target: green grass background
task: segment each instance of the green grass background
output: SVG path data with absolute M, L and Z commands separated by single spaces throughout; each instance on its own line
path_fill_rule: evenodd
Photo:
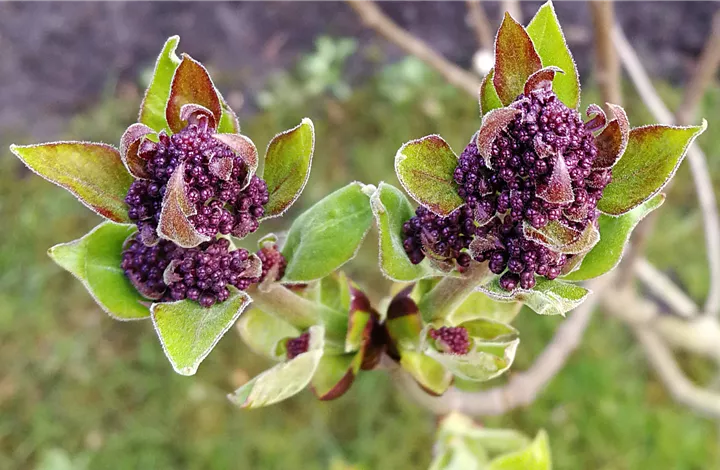
M 67 193 L 24 170 L 6 148 L 10 142 L 28 143 L 24 135 L 5 136 L 0 152 L 0 468 L 81 469 L 394 469 L 420 469 L 428 467 L 436 419 L 398 392 L 385 372 L 363 373 L 348 394 L 331 403 L 319 403 L 307 391 L 277 406 L 253 411 L 234 410 L 224 395 L 269 364 L 246 349 L 232 330 L 192 378 L 177 376 L 168 364 L 149 322 L 117 323 L 96 307 L 81 285 L 51 262 L 45 251 L 52 245 L 79 237 L 100 221 Z M 718 425 L 674 403 L 652 372 L 626 328 L 613 319 L 598 313 L 593 320 L 582 344 L 564 369 L 531 407 L 482 421 L 485 426 L 517 428 L 533 436 L 541 427 L 548 430 L 556 469 L 720 469 Z M 285 218 L 263 225 L 262 232 L 283 229 L 301 209 L 353 179 L 373 184 L 383 180 L 396 184 L 392 159 L 402 142 L 431 133 L 441 133 L 459 153 L 479 124 L 477 103 L 417 63 L 408 61 L 385 70 L 365 83 L 336 92 L 332 86 L 294 95 L 310 79 L 300 71 L 286 72 L 266 93 L 278 99 L 250 117 L 241 113 L 243 130 L 262 149 L 276 132 L 294 126 L 304 115 L 314 118 L 317 142 L 312 177 L 300 201 Z M 648 250 L 649 258 L 701 300 L 708 287 L 701 219 L 686 167 L 679 172 Z M 116 142 L 125 127 L 133 122 L 140 97 L 111 89 L 100 104 L 71 120 L 65 138 Z M 524 309 L 517 321 L 522 340 L 514 370 L 528 367 L 563 319 L 539 317 Z M 347 271 L 377 297 L 389 288 L 376 269 L 376 240 L 373 233 Z M 720 180 L 720 137 L 717 131 L 720 91 L 713 89 L 702 106 L 711 128 L 700 141 L 708 153 L 715 183 Z M 694 380 L 706 385 L 715 379 L 709 363 L 682 355 L 682 365 Z M 626 104 L 633 126 L 652 121 L 627 86 Z M 679 101 L 680 91 L 659 83 L 663 95 L 671 105 Z M 584 104 L 598 100 L 590 82 L 584 95 Z

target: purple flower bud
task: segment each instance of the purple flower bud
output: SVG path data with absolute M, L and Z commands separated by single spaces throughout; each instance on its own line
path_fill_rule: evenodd
M 444 326 L 438 329 L 433 328 L 429 330 L 429 336 L 436 341 L 441 348 L 447 353 L 457 355 L 464 355 L 468 353 L 471 345 L 471 341 L 467 330 L 463 327 L 446 327 Z

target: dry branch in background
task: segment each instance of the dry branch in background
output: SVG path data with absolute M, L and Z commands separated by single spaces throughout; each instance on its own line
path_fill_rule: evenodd
M 479 0 L 468 0 L 467 4 L 471 25 L 476 33 L 478 44 L 480 48 L 492 51 L 494 46 L 494 37 L 491 26 L 483 7 Z
M 481 81 L 473 74 L 457 66 L 440 55 L 424 42 L 396 24 L 372 1 L 348 0 L 350 5 L 357 13 L 366 26 L 373 29 L 411 55 L 415 56 L 437 71 L 450 83 L 476 96 Z
M 608 31 L 612 29 L 614 22 L 614 2 L 593 0 L 589 2 L 594 32 L 595 62 L 594 73 L 595 79 L 599 87 L 606 111 L 611 111 L 605 103 L 622 104 L 620 72 L 620 66 L 617 55 Z

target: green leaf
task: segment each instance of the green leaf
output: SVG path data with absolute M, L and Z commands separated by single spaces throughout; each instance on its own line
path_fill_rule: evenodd
M 517 289 L 510 293 L 499 286 L 499 275 L 485 285 L 481 286 L 476 289 L 495 300 L 508 302 L 521 301 L 537 313 L 543 315 L 562 315 L 580 305 L 591 292 L 583 287 L 556 280 L 551 281 L 543 277 L 536 277 L 536 286 L 531 290 Z
M 369 199 L 376 222 L 379 234 L 379 262 L 382 273 L 393 281 L 413 281 L 438 274 L 432 268 L 427 260 L 423 260 L 419 265 L 412 264 L 403 247 L 403 224 L 409 220 L 414 215 L 415 211 L 406 197 L 400 190 L 391 185 L 381 182 L 378 188 Z
M 311 387 L 314 394 L 321 400 L 331 400 L 339 397 L 347 391 L 352 384 L 361 362 L 362 357 L 362 353 L 355 354 L 346 354 L 337 356 L 333 355 L 324 355 L 321 360 L 316 371 L 311 380 Z
M 164 351 L 176 372 L 182 375 L 194 375 L 199 365 L 212 350 L 225 333 L 233 326 L 242 312 L 249 304 L 252 299 L 245 293 L 230 286 L 231 296 L 225 301 L 206 308 L 191 300 L 186 300 L 164 303 L 156 303 L 151 306 L 152 320 Z
M 480 88 L 480 103 L 481 115 L 483 116 L 494 109 L 501 108 L 503 105 L 496 91 L 493 83 L 494 69 L 491 69 L 482 81 Z
M 614 217 L 603 214 L 599 217 L 600 240 L 596 246 L 585 256 L 580 267 L 563 278 L 570 281 L 578 281 L 590 279 L 603 275 L 616 267 L 620 261 L 625 247 L 635 226 L 651 212 L 661 206 L 666 198 L 663 194 L 659 194 L 629 212 L 618 217 Z
M 507 106 L 519 95 L 523 93 L 525 83 L 530 76 L 542 67 L 542 62 L 534 47 L 533 42 L 524 28 L 507 13 L 505 13 L 504 19 L 497 34 L 495 44 L 495 60 L 493 82 L 496 91 L 502 103 Z
M 571 108 L 577 108 L 580 102 L 580 83 L 576 65 L 569 49 L 558 20 L 552 2 L 548 1 L 539 10 L 526 28 L 528 34 L 532 41 L 544 67 L 555 66 L 561 69 L 566 73 L 556 75 L 553 84 L 553 89 L 562 102 Z
M 148 307 L 142 303 L 147 302 L 132 285 L 125 275 L 121 267 L 123 246 L 127 238 L 136 231 L 135 226 L 108 222 L 103 222 L 80 239 L 52 247 L 48 252 L 49 256 L 60 266 L 80 280 L 97 303 L 112 317 L 118 320 L 132 320 L 146 318 L 150 315 Z
M 179 36 L 171 36 L 166 42 L 160 54 L 157 59 L 152 79 L 149 86 L 146 91 L 140 110 L 138 121 L 148 126 L 158 132 L 164 129 L 169 131 L 169 127 L 165 115 L 165 111 L 169 96 L 173 76 L 180 63 L 180 59 L 176 54 L 176 50 L 180 40 Z
M 372 223 L 372 213 L 366 192 L 370 188 L 358 182 L 354 182 L 330 194 L 295 219 L 289 231 L 287 239 L 282 251 L 288 263 L 282 282 L 291 283 L 306 283 L 326 276 L 353 258 L 357 252 Z
M 468 354 L 459 355 L 441 352 L 429 346 L 425 354 L 435 359 L 445 367 L 455 376 L 462 379 L 479 382 L 490 380 L 499 376 L 509 369 L 514 361 L 519 339 L 514 339 L 510 341 L 493 341 L 494 337 L 485 341 L 474 338 L 474 345 Z M 477 325 L 473 326 L 473 333 L 491 335 L 497 332 L 492 329 L 487 329 L 487 325 Z M 503 334 L 499 337 L 508 337 Z M 483 332 L 484 327 L 487 331 Z
M 165 117 L 172 132 L 179 132 L 187 125 L 181 116 L 181 111 L 184 105 L 198 105 L 210 111 L 216 123 L 220 121 L 222 114 L 222 107 L 219 95 L 207 70 L 199 63 L 186 54 L 182 54 L 182 59 L 173 76 L 170 91 L 165 110 Z
M 279 364 L 257 376 L 228 396 L 232 403 L 244 408 L 256 408 L 273 404 L 286 399 L 298 393 L 309 384 L 317 369 L 323 355 L 324 335 L 323 326 L 314 326 L 309 329 L 310 335 L 310 343 L 307 351 L 286 362 Z
M 343 272 L 334 272 L 320 280 L 318 284 L 318 301 L 334 310 L 341 312 L 349 312 L 351 299 L 350 286 L 350 282 L 347 277 Z
M 78 198 L 84 205 L 105 218 L 120 223 L 130 222 L 124 199 L 133 179 L 123 164 L 118 150 L 109 145 L 99 143 L 77 142 L 54 142 L 42 144 L 23 146 L 11 145 L 10 150 L 32 171 L 51 182 L 66 189 Z
M 454 181 L 454 172 L 458 163 L 458 158 L 448 144 L 438 135 L 431 135 L 405 143 L 398 151 L 395 158 L 395 167 L 398 178 L 405 190 L 419 203 L 438 215 L 446 216 L 464 204 L 457 192 L 457 187 Z
M 452 382 L 452 374 L 447 371 L 444 366 L 435 359 L 422 353 L 404 349 L 401 353 L 401 359 L 400 363 L 403 369 L 409 373 L 426 392 L 436 395 L 441 395 L 448 389 Z
M 218 133 L 223 133 L 236 134 L 240 132 L 240 126 L 237 115 L 233 111 L 222 96 L 218 90 L 218 95 L 220 98 L 222 110 L 222 115 L 218 124 Z
M 653 125 L 632 129 L 627 147 L 622 157 L 612 169 L 612 181 L 604 190 L 603 195 L 598 204 L 598 208 L 604 213 L 617 216 L 626 213 L 653 197 L 669 182 L 685 156 L 688 148 L 698 136 L 706 130 L 707 123 L 704 119 L 700 126 L 680 127 Z
M 282 319 L 257 308 L 253 307 L 242 315 L 237 323 L 237 329 L 242 339 L 249 348 L 254 352 L 265 356 L 273 360 L 282 360 L 285 355 L 280 353 L 278 346 L 281 341 L 287 338 L 293 338 L 299 336 L 301 332 L 297 329 Z
M 448 318 L 448 322 L 455 326 L 467 321 L 482 318 L 494 320 L 508 324 L 517 316 L 522 306 L 521 302 L 502 302 L 496 301 L 481 292 L 474 292 L 454 311 L 451 314 Z
M 267 148 L 263 173 L 263 178 L 267 184 L 269 195 L 269 199 L 265 207 L 265 218 L 280 216 L 297 200 L 306 184 L 310 173 L 315 142 L 314 126 L 310 118 L 304 118 L 298 126 L 277 135 L 271 140 Z
M 492 461 L 487 470 L 551 470 L 552 466 L 550 448 L 546 432 L 540 431 L 533 442 L 526 448 L 517 452 L 499 457 Z

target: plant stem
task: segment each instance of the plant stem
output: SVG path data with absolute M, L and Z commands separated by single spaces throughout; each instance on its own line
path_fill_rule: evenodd
M 335 331 L 339 332 L 347 328 L 347 317 L 324 305 L 307 299 L 298 295 L 280 284 L 273 284 L 262 290 L 255 286 L 250 289 L 249 293 L 253 300 L 253 304 L 258 308 L 270 314 L 276 315 L 299 329 L 304 330 L 314 325 L 324 324 L 329 331 Z
M 480 285 L 487 279 L 490 274 L 487 263 L 472 263 L 469 269 L 464 273 L 462 277 L 445 277 L 421 299 L 418 306 L 423 318 L 426 322 L 430 322 L 446 318 L 452 312 Z

